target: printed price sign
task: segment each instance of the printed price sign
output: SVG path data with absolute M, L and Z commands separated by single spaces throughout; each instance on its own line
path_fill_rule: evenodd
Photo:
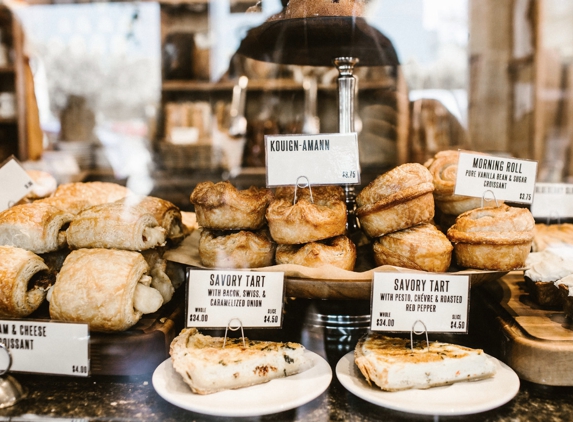
M 30 320 L 23 321 L 19 320 L 0 320 L 0 341 L 10 352 L 12 356 L 12 371 L 78 376 L 87 377 L 89 373 L 89 330 L 87 324 L 78 324 L 54 322 L 42 322 Z M 7 356 L 0 352 L 1 359 L 0 368 L 7 368 Z
M 459 157 L 455 189 L 454 194 L 473 197 L 486 197 L 483 199 L 493 199 L 485 195 L 487 191 L 492 191 L 496 199 L 511 202 L 530 204 L 533 200 L 537 170 L 537 162 L 533 161 L 460 152 Z
M 539 218 L 549 218 L 557 220 L 561 218 L 568 218 L 573 217 L 573 184 L 557 183 L 537 183 L 535 187 L 535 194 L 533 202 L 531 206 L 531 212 L 534 217 Z
M 269 328 L 280 328 L 282 324 L 282 312 L 284 293 L 284 272 L 223 271 L 195 270 L 188 269 L 188 290 L 186 327 L 225 328 L 233 318 L 239 319 L 243 327 Z
M 348 184 L 360 184 L 360 173 L 357 136 L 356 132 L 345 134 L 337 134 L 265 136 L 267 187 L 285 186 L 297 184 L 298 178 L 304 176 L 311 185 Z
M 3 189 L 0 189 L 0 211 L 3 211 L 9 208 L 19 201 L 30 191 L 34 184 L 27 172 L 23 169 L 16 159 L 12 157 L 5 162 L 0 169 L 0 185 Z
M 420 319 L 425 325 L 428 332 L 442 332 L 465 333 L 468 328 L 469 291 L 470 284 L 469 276 L 442 274 L 375 272 L 372 287 L 372 301 L 371 330 L 376 331 L 410 332 L 415 322 Z

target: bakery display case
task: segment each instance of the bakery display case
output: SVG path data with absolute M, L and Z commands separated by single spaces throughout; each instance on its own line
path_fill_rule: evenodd
M 404 36 L 392 23 L 395 7 L 351 0 L 309 2 L 305 1 L 162 1 L 148 20 L 151 7 L 130 12 L 128 42 L 137 41 L 141 22 L 158 22 L 160 81 L 156 117 L 144 143 L 153 160 L 131 151 L 151 168 L 120 179 L 112 172 L 90 167 L 82 181 L 67 183 L 27 167 L 11 184 L 24 183 L 29 192 L 0 212 L 0 254 L 10 259 L 0 260 L 0 394 L 9 374 L 22 385 L 17 403 L 0 404 L 0 418 L 54 417 L 93 420 L 227 420 L 234 417 L 278 421 L 377 420 L 446 420 L 570 419 L 573 411 L 569 398 L 573 384 L 568 362 L 571 346 L 570 254 L 554 251 L 571 247 L 569 224 L 560 220 L 568 201 L 547 219 L 533 208 L 534 199 L 560 191 L 558 204 L 572 192 L 566 183 L 566 165 L 550 165 L 548 157 L 566 148 L 554 138 L 566 132 L 567 96 L 553 109 L 541 93 L 550 84 L 553 67 L 541 58 L 543 34 L 539 27 L 554 22 L 557 5 L 548 0 L 494 6 L 493 2 L 465 1 L 464 68 L 455 68 L 456 53 L 425 75 L 400 39 L 418 39 L 421 51 L 433 44 L 415 31 Z M 438 25 L 415 11 L 452 11 L 456 7 L 412 1 L 407 27 Z M 468 96 L 458 110 L 442 94 L 460 86 Z M 308 166 L 319 172 L 300 175 L 301 152 L 314 154 Z M 512 35 L 486 32 L 498 22 L 512 22 Z M 492 72 L 507 65 L 509 79 L 489 85 Z M 536 43 L 502 43 L 528 33 Z M 488 44 L 494 37 L 510 59 Z M 329 170 L 346 166 L 336 182 Z M 456 78 L 469 69 L 467 88 Z M 279 173 L 294 180 L 277 183 Z M 548 290 L 555 302 L 541 301 Z M 495 112 L 487 112 L 489 101 L 495 101 Z M 529 123 L 533 131 L 520 138 Z M 430 93 L 433 82 L 442 89 Z

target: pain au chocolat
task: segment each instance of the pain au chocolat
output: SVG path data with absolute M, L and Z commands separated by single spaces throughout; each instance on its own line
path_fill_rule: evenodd
M 512 207 L 505 204 L 498 207 L 486 207 L 470 210 L 458 216 L 454 225 L 447 230 L 447 238 L 454 244 L 454 253 L 457 264 L 462 267 L 488 270 L 507 271 L 524 267 L 526 259 L 530 251 L 533 239 L 535 222 L 533 217 L 528 209 Z
M 399 166 L 379 176 L 367 186 L 357 195 L 356 202 L 358 207 L 356 212 L 363 230 L 369 237 L 377 237 L 413 226 L 422 223 L 431 221 L 434 216 L 434 201 L 432 193 L 434 186 L 430 172 L 423 165 L 415 163 L 407 163 Z
M 214 230 L 259 230 L 265 223 L 265 212 L 273 197 L 272 193 L 269 189 L 259 188 L 253 186 L 246 190 L 238 190 L 230 183 L 226 181 L 215 183 L 208 181 L 197 184 L 190 197 L 190 201 L 194 205 L 198 224 L 204 228 Z
M 40 256 L 26 250 L 10 246 L 0 246 L 0 316 L 4 316 L 17 318 L 28 316 L 38 308 L 45 299 L 47 291 L 55 280 L 55 274 L 50 271 Z

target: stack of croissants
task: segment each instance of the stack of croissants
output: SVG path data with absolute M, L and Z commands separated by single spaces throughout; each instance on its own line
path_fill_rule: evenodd
M 389 265 L 430 272 L 444 272 L 451 268 L 453 257 L 458 267 L 484 270 L 507 271 L 523 267 L 533 241 L 535 221 L 528 209 L 509 206 L 498 201 L 494 204 L 481 198 L 454 195 L 459 151 L 441 151 L 423 165 L 415 163 L 404 164 L 378 176 L 356 196 L 356 213 L 361 229 L 371 244 L 375 263 L 379 266 Z M 346 230 L 347 214 L 344 192 L 340 186 L 281 187 L 274 190 L 253 187 L 240 191 L 228 182 L 204 182 L 197 185 L 190 198 L 195 207 L 198 224 L 202 229 L 198 253 L 203 266 L 218 268 L 255 268 L 279 264 L 294 264 L 309 267 L 332 266 L 351 271 L 355 266 L 357 250 Z
M 63 184 L 28 197 L 0 214 L 0 316 L 18 318 L 30 315 L 47 299 L 51 319 L 60 321 L 88 323 L 92 331 L 122 331 L 136 324 L 143 314 L 153 313 L 171 299 L 178 284 L 167 276 L 164 251 L 179 244 L 191 230 L 182 222 L 182 213 L 174 204 L 156 197 L 139 197 L 121 185 L 103 182 Z M 523 267 L 533 242 L 535 222 L 529 210 L 498 203 L 484 206 L 483 199 L 454 195 L 459 151 L 441 151 L 423 165 L 415 163 L 404 164 L 378 176 L 356 196 L 356 212 L 365 246 L 370 244 L 376 266 L 388 265 L 430 272 L 446 272 L 454 260 L 458 267 L 484 270 L 507 271 Z M 201 265 L 210 268 L 258 268 L 284 264 L 354 270 L 358 249 L 347 231 L 347 206 L 343 189 L 338 186 L 279 187 L 274 190 L 254 187 L 240 191 L 227 181 L 215 183 L 207 181 L 198 184 L 190 195 L 200 233 L 198 249 Z M 42 175 L 35 175 L 37 186 L 42 187 Z
M 176 287 L 165 271 L 166 263 L 163 259 L 163 250 L 181 241 L 189 230 L 183 225 L 180 209 L 168 201 L 151 196 L 139 197 L 122 185 L 104 182 L 55 184 L 53 190 L 44 189 L 40 198 L 34 190 L 19 203 L 0 213 L 0 316 L 18 318 L 30 315 L 47 299 L 49 303 L 49 313 L 52 320 L 87 323 L 92 331 L 122 331 L 136 324 L 144 314 L 154 313 L 164 304 L 171 300 Z M 45 187 L 51 176 L 47 173 L 30 171 L 30 175 L 38 187 Z

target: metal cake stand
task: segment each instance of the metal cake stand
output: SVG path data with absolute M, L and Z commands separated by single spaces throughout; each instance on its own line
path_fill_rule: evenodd
M 339 133 L 351 133 L 355 131 L 354 121 L 355 109 L 356 79 L 353 74 L 355 66 L 391 66 L 395 74 L 399 61 L 395 50 L 389 39 L 367 23 L 365 19 L 352 17 L 314 17 L 271 21 L 250 30 L 239 46 L 238 53 L 256 60 L 282 64 L 310 66 L 336 66 L 339 74 L 338 81 Z M 345 353 L 352 348 L 358 339 L 368 329 L 370 318 L 368 300 L 353 300 L 352 311 L 348 308 L 348 301 L 331 300 L 314 302 L 308 310 L 308 318 L 312 327 L 321 328 L 327 350 L 333 348 L 340 353 Z M 353 185 L 345 185 L 346 203 L 348 215 L 347 226 L 350 235 L 359 233 L 359 227 L 356 215 L 356 193 Z

